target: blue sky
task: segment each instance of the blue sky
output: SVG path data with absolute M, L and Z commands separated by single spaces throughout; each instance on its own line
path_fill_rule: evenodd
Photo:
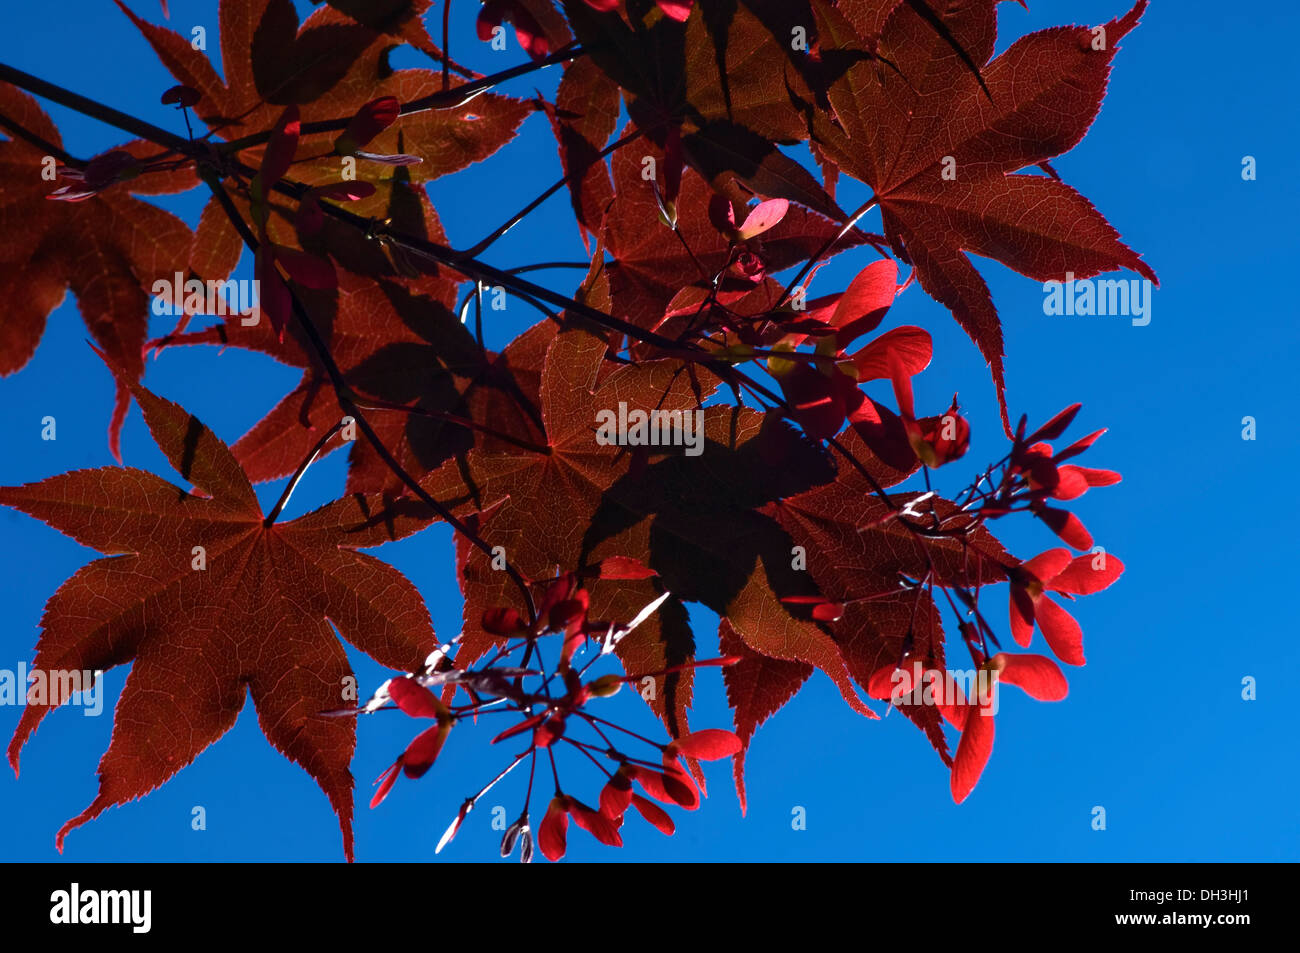
M 1075 604 L 1090 664 L 1070 673 L 1070 698 L 1051 705 L 1006 692 L 993 759 L 969 801 L 952 805 L 945 773 L 921 735 L 898 715 L 871 723 L 852 713 L 821 674 L 759 732 L 748 755 L 749 813 L 742 819 L 725 762 L 709 766 L 710 797 L 698 813 L 676 812 L 679 833 L 670 839 L 630 817 L 620 852 L 573 832 L 569 857 L 580 860 L 1293 860 L 1300 858 L 1293 670 L 1300 662 L 1296 627 L 1283 605 L 1298 523 L 1271 483 L 1300 470 L 1300 445 L 1290 411 L 1298 347 L 1297 310 L 1281 281 L 1296 254 L 1292 48 L 1300 17 L 1288 4 L 1226 6 L 1200 0 L 1154 0 L 1144 23 L 1123 42 L 1104 108 L 1088 139 L 1054 164 L 1065 180 L 1091 199 L 1161 276 L 1148 327 L 1121 317 L 1046 317 L 1041 285 L 981 261 L 1006 329 L 1010 407 L 1037 420 L 1082 400 L 1078 432 L 1111 428 L 1083 462 L 1122 471 L 1125 482 L 1079 500 L 1076 512 L 1128 571 L 1113 589 Z M 333 814 L 310 778 L 265 744 L 249 704 L 235 729 L 163 788 L 70 834 L 66 860 L 336 860 L 342 855 Z M 0 381 L 0 484 L 27 482 L 75 468 L 111 465 L 104 434 L 112 390 L 70 297 L 51 317 L 43 343 L 25 371 Z M 32 4 L 8 6 L 0 59 L 175 129 L 178 119 L 156 99 L 173 82 L 111 2 L 71 0 L 54 16 Z M 501 767 L 482 730 L 458 731 L 434 771 L 420 782 L 402 781 L 379 811 L 365 809 L 368 787 L 415 731 L 406 718 L 363 719 L 353 771 L 358 779 L 357 859 L 425 861 L 462 799 Z M 90 802 L 126 668 L 108 673 L 106 713 L 90 719 L 73 707 L 51 715 L 25 749 L 22 780 L 0 770 L 0 814 L 11 819 L 0 860 L 54 860 L 53 832 Z M 146 384 L 189 408 L 231 443 L 296 383 L 298 373 L 255 354 L 174 349 L 148 366 Z M 35 520 L 0 511 L 0 669 L 30 661 L 44 600 L 94 554 Z M 559 176 L 545 118 L 530 117 L 515 144 L 489 161 L 429 187 L 454 245 L 468 245 Z M 992 387 L 978 354 L 944 309 L 912 287 L 889 316 L 931 330 L 937 358 L 916 383 L 920 406 L 941 406 L 956 389 L 974 425 L 971 466 L 1004 454 Z M 458 632 L 460 611 L 447 528 L 375 550 L 420 587 L 440 635 Z M 491 251 L 497 265 L 552 259 L 581 249 L 562 195 Z M 999 49 L 1028 30 L 1069 22 L 1101 23 L 1127 10 L 1124 0 L 1035 1 L 1029 11 L 1003 3 Z M 494 856 L 493 805 L 513 819 L 523 790 L 513 778 L 483 801 L 442 859 L 476 861 Z M 345 460 L 338 454 L 312 467 L 286 515 L 295 516 L 341 492 Z M 71 152 L 88 156 L 126 138 L 58 107 L 49 107 Z M 473 3 L 460 2 L 454 53 L 486 71 L 519 61 L 518 48 L 494 55 L 472 38 Z M 693 725 L 730 727 L 719 673 L 701 672 Z M 172 476 L 134 409 L 122 441 L 126 462 Z M 1027 557 L 1055 543 L 1041 526 L 1007 522 L 997 528 L 1014 553 Z M 204 25 L 216 37 L 215 2 L 172 0 L 172 26 Z M 490 344 L 501 345 L 535 318 L 520 306 L 489 327 Z M 819 286 L 841 285 L 870 259 L 864 251 L 822 271 Z M 163 203 L 194 224 L 202 197 L 198 190 Z M 555 71 L 505 88 L 518 95 L 554 90 Z M 387 676 L 369 660 L 349 651 L 366 690 Z M 695 612 L 696 638 L 711 648 L 717 619 Z M 11 733 L 21 710 L 0 706 L 0 737 Z M 655 729 L 633 699 L 619 699 L 630 720 Z M 58 440 L 42 442 L 40 419 L 57 417 Z M 1257 158 L 1258 180 L 1242 181 L 1242 158 Z M 205 807 L 207 830 L 191 830 L 193 807 Z M 131 0 L 137 13 L 158 20 L 157 4 Z M 1257 440 L 1242 440 L 1243 417 L 1256 418 Z M 1246 676 L 1258 681 L 1256 701 L 1241 699 Z M 1096 806 L 1106 809 L 1106 830 L 1091 828 Z M 806 830 L 791 829 L 794 809 L 806 811 Z M 282 486 L 259 488 L 268 507 Z

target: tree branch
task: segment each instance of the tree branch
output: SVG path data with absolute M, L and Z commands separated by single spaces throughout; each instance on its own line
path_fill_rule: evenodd
M 478 96 L 509 80 L 578 58 L 586 52 L 581 48 L 571 45 L 540 60 L 528 62 L 479 79 L 402 104 L 399 115 L 406 116 L 433 110 L 458 108 L 468 103 Z M 307 135 L 345 130 L 351 120 L 351 116 L 335 119 L 304 123 L 300 126 L 300 135 Z M 268 141 L 271 133 L 267 130 L 224 143 L 221 150 L 233 153 Z

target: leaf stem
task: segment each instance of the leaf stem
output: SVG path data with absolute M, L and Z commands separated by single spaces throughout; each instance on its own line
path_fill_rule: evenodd
M 477 257 L 527 217 L 533 211 L 577 176 L 579 172 L 571 172 L 549 187 L 490 234 L 462 253 L 468 256 Z M 621 147 L 634 141 L 643 134 L 638 129 L 609 145 L 597 156 L 597 160 L 602 160 Z
M 859 220 L 878 204 L 878 198 L 873 196 L 870 200 L 856 210 L 836 235 L 832 236 L 813 257 L 808 260 L 797 274 L 786 287 L 780 300 L 784 302 L 790 299 L 795 288 L 799 287 L 813 267 L 840 241 L 853 229 Z
M 449 43 L 451 0 L 444 0 L 442 22 L 442 88 L 445 93 L 450 87 L 450 77 L 449 73 L 450 55 Z
M 590 262 L 572 261 L 556 261 L 554 262 L 546 262 L 520 266 L 516 266 L 506 269 L 507 273 L 515 275 L 540 270 L 564 268 L 586 270 L 590 268 Z
M 315 460 L 326 445 L 342 428 L 343 424 L 339 422 L 332 427 L 316 444 L 306 457 L 302 460 L 286 486 L 279 499 L 273 508 L 263 521 L 263 525 L 269 528 L 275 523 L 291 496 L 299 481 L 310 465 Z

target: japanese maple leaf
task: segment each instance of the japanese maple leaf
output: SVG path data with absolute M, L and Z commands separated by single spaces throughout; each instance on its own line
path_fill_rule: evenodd
M 190 38 L 140 19 L 118 2 L 178 82 L 195 89 L 201 96 L 193 111 L 222 136 L 231 139 L 271 127 L 285 104 L 300 105 L 302 123 L 347 118 L 373 99 L 394 95 L 402 103 L 442 89 L 441 73 L 433 70 L 390 70 L 385 58 L 393 39 L 329 7 L 318 8 L 300 26 L 291 0 L 221 0 L 220 31 L 224 83 L 204 51 L 193 49 Z M 514 98 L 485 93 L 461 108 L 430 110 L 408 116 L 370 143 L 368 152 L 393 153 L 399 128 L 409 150 L 425 158 L 414 174 L 423 178 L 446 174 L 494 152 L 513 137 L 514 130 L 532 109 Z M 320 155 L 322 143 L 332 144 L 339 132 L 306 133 L 299 142 L 299 155 Z M 337 182 L 338 157 L 331 158 L 329 171 Z
M 791 538 L 762 508 L 783 497 L 797 495 L 832 475 L 821 449 L 777 418 L 744 408 L 714 406 L 703 410 L 705 450 L 696 457 L 671 452 L 624 474 L 610 486 L 586 533 L 587 547 L 630 553 L 658 572 L 664 586 L 684 600 L 702 603 L 727 621 L 731 630 L 752 652 L 772 660 L 810 665 L 828 675 L 848 705 L 867 717 L 876 717 L 855 691 L 843 654 L 824 627 L 790 609 L 784 600 L 810 597 L 817 592 L 807 573 L 793 566 Z
M 193 112 L 211 127 L 269 128 L 280 108 L 289 104 L 308 105 L 336 87 L 347 76 L 362 53 L 373 46 L 392 43 L 385 36 L 328 7 L 315 11 L 301 27 L 291 0 L 220 0 L 219 25 L 224 82 L 203 50 L 194 48 L 190 37 L 144 21 L 119 0 L 115 0 L 119 8 L 146 37 L 162 62 L 178 81 L 201 94 Z
M 160 180 L 146 174 L 128 183 L 116 183 L 79 202 L 48 201 L 58 184 L 43 175 L 46 151 L 18 138 L 0 142 L 0 292 L 7 311 L 0 325 L 0 375 L 8 375 L 24 367 L 37 349 L 47 318 L 71 288 L 91 336 L 133 382 L 143 374 L 143 347 L 148 330 L 149 290 L 156 279 L 174 280 L 175 272 L 186 270 L 192 232 L 178 217 L 131 196 L 130 191 L 175 191 L 176 180 L 169 176 Z M 0 82 L 0 113 L 57 148 L 62 141 L 56 126 L 29 95 Z M 129 406 L 130 392 L 120 384 L 108 431 L 109 446 L 118 460 L 120 433 Z
M 669 304 L 687 286 L 708 287 L 712 278 L 727 266 L 731 249 L 727 239 L 708 218 L 709 198 L 715 193 L 694 170 L 685 170 L 676 204 L 681 239 L 663 222 L 653 183 L 642 178 L 644 154 L 663 162 L 662 155 L 641 143 L 615 153 L 612 165 L 616 198 L 609 207 L 604 234 L 605 244 L 614 261 L 607 270 L 614 312 L 639 325 L 650 329 L 659 325 Z M 811 258 L 841 229 L 824 216 L 792 206 L 778 224 L 760 236 L 758 255 L 768 273 L 778 272 Z M 838 249 L 851 247 L 862 240 L 856 232 L 839 243 Z
M 204 51 L 194 50 L 189 37 L 142 20 L 119 1 L 119 6 L 138 28 L 176 80 L 200 93 L 194 112 L 223 138 L 232 139 L 271 128 L 285 104 L 299 105 L 302 124 L 348 118 L 376 99 L 391 96 L 403 103 L 442 90 L 442 73 L 431 70 L 391 70 L 386 63 L 394 28 L 409 42 L 411 9 L 388 3 L 394 18 L 362 16 L 363 24 L 329 6 L 316 10 L 300 25 L 291 0 L 222 0 L 219 14 L 224 82 Z M 357 177 L 383 186 L 399 174 L 417 182 L 452 173 L 487 157 L 509 142 L 532 107 L 513 98 L 487 93 L 456 109 L 430 109 L 403 117 L 368 143 L 366 151 L 378 154 L 411 153 L 423 161 L 396 172 L 392 167 L 357 159 Z M 338 182 L 340 157 L 333 152 L 337 131 L 302 134 L 296 155 L 317 160 L 294 165 L 293 178 L 311 185 Z M 230 251 L 239 247 L 235 233 L 213 201 L 199 227 L 208 244 Z M 256 168 L 263 147 L 257 145 L 240 155 Z M 199 270 L 203 278 L 222 278 L 216 263 L 208 262 L 214 273 Z M 357 214 L 369 214 L 369 209 L 355 208 Z
M 194 48 L 190 37 L 144 21 L 119 0 L 114 1 L 145 37 L 176 80 L 201 94 L 194 113 L 212 127 L 233 126 L 269 127 L 278 108 L 290 104 L 307 105 L 332 92 L 340 103 L 360 94 L 354 85 L 360 78 L 356 63 L 365 54 L 378 55 L 376 49 L 393 45 L 383 29 L 391 24 L 364 24 L 338 10 L 326 7 L 313 12 L 301 25 L 291 0 L 220 0 L 219 25 L 224 81 L 218 74 L 203 50 Z
M 993 61 L 997 0 L 942 0 L 928 4 L 949 35 L 941 35 L 912 2 L 898 5 L 885 22 L 876 51 L 892 69 L 863 56 L 830 86 L 828 96 L 836 121 L 819 120 L 815 133 L 823 155 L 874 189 L 887 236 L 901 256 L 913 264 L 922 287 L 951 310 L 990 365 L 1008 433 L 1001 325 L 988 289 L 966 252 L 993 258 L 1038 281 L 1060 280 L 1070 271 L 1079 279 L 1126 267 L 1155 282 L 1154 271 L 1120 240 L 1117 232 L 1087 200 L 1055 176 L 1019 173 L 1070 150 L 1082 139 L 1100 109 L 1118 42 L 1137 24 L 1148 3 L 1140 0 L 1126 15 L 1099 28 L 1059 27 L 1024 36 Z M 822 56 L 861 48 L 859 33 L 835 8 L 817 6 Z M 957 50 L 980 67 L 978 78 Z
M 532 580 L 546 580 L 559 568 L 591 565 L 608 556 L 641 557 L 641 551 L 623 552 L 624 539 L 592 547 L 584 535 L 611 484 L 628 471 L 634 460 L 626 448 L 601 445 L 596 439 L 597 413 L 625 401 L 640 407 L 685 410 L 698 404 L 689 376 L 677 373 L 677 362 L 666 360 L 622 367 L 605 360 L 606 343 L 583 330 L 555 335 L 553 325 L 540 324 L 551 336 L 537 382 L 536 402 L 544 425 L 544 446 L 531 450 L 493 440 L 474 449 L 462 460 L 451 460 L 429 478 L 442 483 L 461 477 L 485 514 L 479 532 L 489 546 L 500 546 L 512 565 Z M 522 612 L 519 595 L 504 573 L 493 567 L 489 558 L 458 537 L 458 564 L 465 597 L 465 635 L 456 664 L 468 665 L 496 641 L 480 627 L 484 610 L 510 606 Z M 618 645 L 618 654 L 629 672 L 656 672 L 693 658 L 694 644 L 683 606 L 672 599 Z M 651 579 L 627 580 L 599 579 L 589 583 L 592 619 L 629 620 L 662 592 Z M 659 677 L 652 705 L 674 732 L 686 730 L 685 710 L 690 701 L 691 672 Z
M 112 740 L 99 765 L 99 792 L 87 809 L 64 825 L 55 839 L 61 851 L 65 834 L 112 806 L 141 797 L 161 785 L 233 726 L 249 692 L 268 742 L 315 778 L 339 817 L 346 857 L 352 859 L 352 778 L 348 768 L 356 740 L 353 722 L 320 714 L 347 706 L 351 669 L 331 624 L 351 643 L 390 669 L 413 670 L 436 644 L 427 609 L 412 583 L 387 564 L 355 550 L 414 532 L 428 521 L 417 504 L 385 508 L 360 495 L 343 498 L 291 522 L 272 524 L 264 517 L 247 477 L 225 444 L 184 409 L 136 385 L 131 386 L 151 433 L 170 463 L 199 493 L 189 493 L 148 472 L 128 467 L 73 471 L 25 486 L 0 488 L 0 502 L 45 521 L 84 545 L 110 555 L 81 568 L 48 600 L 33 668 L 48 671 L 104 671 L 123 664 L 131 665 L 114 717 Z M 57 694 L 26 706 L 7 753 L 16 773 L 21 749 L 48 711 L 67 700 Z
M 783 499 L 798 500 L 834 478 L 819 447 L 774 417 L 741 408 L 712 407 L 704 411 L 708 451 L 696 458 L 668 455 L 639 473 L 625 474 L 606 494 L 607 504 L 594 518 L 588 536 L 627 552 L 646 552 L 640 559 L 659 572 L 665 586 L 686 600 L 701 602 L 721 616 L 722 651 L 743 660 L 723 671 L 742 748 L 733 762 L 737 793 L 744 805 L 744 756 L 756 727 L 790 699 L 814 668 L 827 674 L 853 709 L 868 717 L 877 717 L 856 693 L 851 680 L 866 684 L 861 647 L 849 627 L 828 627 L 799 605 L 820 595 L 811 574 L 792 560 L 792 542 L 804 546 L 810 570 L 813 552 L 797 526 L 778 521 Z M 845 436 L 847 448 L 876 469 L 880 481 L 890 478 L 854 433 Z M 845 495 L 828 518 L 847 521 L 862 500 Z M 618 525 L 618 514 L 642 514 L 631 527 Z M 907 475 L 894 473 L 893 483 Z

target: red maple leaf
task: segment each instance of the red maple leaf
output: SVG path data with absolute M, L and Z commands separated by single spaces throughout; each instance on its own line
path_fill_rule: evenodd
M 388 69 L 386 56 L 393 43 L 389 31 L 397 26 L 408 40 L 409 11 L 394 10 L 392 18 L 376 18 L 353 3 L 346 4 L 363 22 L 329 7 L 316 10 L 300 25 L 290 0 L 221 0 L 220 21 L 224 83 L 205 53 L 195 49 L 187 37 L 140 19 L 119 3 L 175 78 L 200 94 L 193 111 L 215 132 L 229 140 L 270 129 L 286 104 L 299 105 L 304 131 L 298 141 L 293 177 L 306 185 L 329 185 L 339 182 L 338 130 L 311 131 L 311 123 L 357 114 L 369 103 L 391 96 L 402 105 L 442 90 L 442 76 L 434 70 Z M 415 154 L 422 161 L 399 169 L 356 158 L 356 177 L 381 186 L 375 198 L 355 206 L 356 213 L 393 217 L 390 199 L 394 186 L 450 174 L 491 155 L 512 139 L 532 107 L 509 97 L 486 92 L 453 109 L 428 109 L 401 117 L 365 143 L 368 155 Z M 195 269 L 204 279 L 223 279 L 237 263 L 241 242 L 214 199 L 202 215 Z M 264 145 L 255 141 L 240 155 L 255 168 L 259 164 Z M 410 209 L 396 217 L 404 228 L 419 224 L 418 204 L 412 223 Z M 359 236 L 348 235 L 351 245 L 360 245 Z M 423 194 L 407 203 L 429 202 Z M 453 77 L 452 88 L 465 80 Z
M 43 520 L 79 542 L 111 555 L 84 566 L 52 596 L 46 607 L 33 668 L 44 671 L 106 671 L 124 663 L 132 666 L 115 711 L 112 740 L 99 765 L 100 791 L 86 810 L 63 826 L 56 839 L 60 849 L 67 832 L 99 815 L 106 808 L 143 796 L 166 781 L 231 728 L 250 693 L 263 731 L 273 746 L 315 778 L 339 817 L 345 853 L 352 858 L 352 777 L 348 769 L 355 743 L 355 724 L 321 714 L 342 707 L 353 675 L 331 624 L 350 642 L 387 667 L 411 670 L 437 645 L 426 606 L 412 584 L 387 564 L 355 550 L 414 532 L 428 522 L 418 505 L 386 509 L 373 498 L 349 496 L 290 522 L 268 524 L 246 476 L 225 444 L 181 407 L 133 385 L 150 431 L 173 467 L 203 495 L 186 492 L 148 472 L 126 467 L 76 471 L 24 486 L 0 488 L 0 502 Z M 67 699 L 54 694 L 25 708 L 8 751 L 17 772 L 20 751 L 44 716 Z
M 186 271 L 191 232 L 185 223 L 171 214 L 133 197 L 130 192 L 176 192 L 181 180 L 171 175 L 142 174 L 139 165 L 129 170 L 135 179 L 105 183 L 82 202 L 48 201 L 56 190 L 54 158 L 43 148 L 16 137 L 0 143 L 0 291 L 8 308 L 0 329 L 0 376 L 18 371 L 30 361 L 43 334 L 46 319 L 70 288 L 92 337 L 130 381 L 138 381 L 143 372 L 143 349 L 148 331 L 150 289 L 156 280 L 173 281 L 175 273 Z M 0 112 L 57 149 L 63 145 L 57 128 L 29 95 L 0 82 Z M 125 385 L 120 385 L 108 432 L 110 449 L 120 460 L 119 439 L 131 396 Z M 135 154 L 144 154 L 138 143 L 132 145 Z M 186 174 L 190 186 L 195 182 L 192 172 Z
M 688 377 L 676 375 L 674 362 L 649 362 L 633 367 L 619 367 L 604 360 L 606 345 L 597 337 L 579 330 L 553 336 L 544 356 L 536 402 L 545 426 L 545 447 L 531 450 L 497 441 L 470 451 L 463 461 L 452 460 L 430 478 L 445 486 L 465 475 L 465 496 L 472 496 L 486 513 L 480 530 L 483 540 L 502 551 L 526 577 L 547 580 L 557 567 L 592 565 L 606 556 L 628 556 L 646 562 L 644 536 L 634 543 L 626 534 L 607 540 L 584 530 L 595 520 L 607 488 L 630 469 L 633 454 L 617 446 L 603 446 L 595 440 L 598 412 L 628 401 L 637 406 L 684 410 L 698 406 Z M 484 611 L 518 603 L 518 594 L 486 555 L 458 537 L 458 562 L 465 598 L 465 634 L 458 665 L 470 664 L 499 638 L 481 628 Z M 684 609 L 675 598 L 618 645 L 618 656 L 629 671 L 656 672 L 694 657 L 694 644 Z M 628 619 L 659 594 L 652 579 L 594 579 L 590 585 L 590 614 L 595 618 Z M 671 733 L 685 730 L 685 712 L 690 700 L 691 671 L 656 677 L 651 706 L 665 719 Z M 620 527 L 626 520 L 610 517 Z
M 914 3 L 899 4 L 884 23 L 877 46 L 828 85 L 828 96 L 835 120 L 819 114 L 816 135 L 822 153 L 839 168 L 873 187 L 887 236 L 899 254 L 914 265 L 922 287 L 951 310 L 990 365 L 1008 433 L 1001 326 L 988 289 L 965 252 L 994 258 L 1038 281 L 1060 280 L 1070 271 L 1079 279 L 1126 267 L 1155 282 L 1154 271 L 1120 240 L 1116 231 L 1087 200 L 1054 176 L 1020 173 L 1072 149 L 1084 136 L 1100 109 L 1118 42 L 1136 25 L 1148 3 L 1141 0 L 1124 16 L 1098 28 L 1058 27 L 1024 36 L 994 60 L 997 0 L 946 0 L 930 5 L 949 37 L 940 34 Z M 834 8 L 817 4 L 822 58 L 862 47 L 860 33 Z M 980 69 L 973 72 L 953 45 Z M 885 69 L 876 62 L 876 55 L 892 64 Z

